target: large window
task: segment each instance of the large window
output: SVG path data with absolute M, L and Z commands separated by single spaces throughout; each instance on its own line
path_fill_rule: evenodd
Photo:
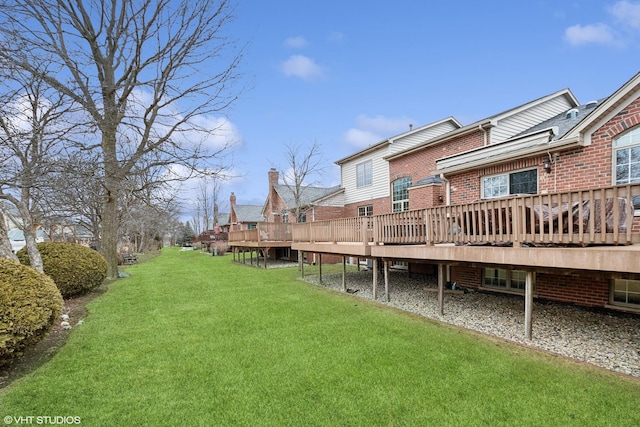
M 368 186 L 372 184 L 372 161 L 369 160 L 356 165 L 357 183 L 357 187 L 361 187 Z
M 484 177 L 482 180 L 482 198 L 493 198 L 506 196 L 514 194 L 535 194 L 538 192 L 537 177 L 537 169 L 528 170 Z
M 615 279 L 613 280 L 611 300 L 611 304 L 626 306 L 640 309 L 640 280 Z
M 613 140 L 615 151 L 614 149 L 615 172 L 615 184 L 618 185 L 640 183 L 640 127 L 637 127 L 632 130 Z M 633 197 L 633 202 L 635 209 L 640 209 L 640 197 Z
M 488 287 L 502 289 L 517 292 L 525 292 L 526 272 L 518 270 L 511 270 L 496 268 L 484 268 L 483 286 Z
M 392 207 L 393 212 L 405 211 L 409 209 L 409 198 L 408 189 L 412 181 L 410 177 L 406 177 L 395 180 L 392 185 Z

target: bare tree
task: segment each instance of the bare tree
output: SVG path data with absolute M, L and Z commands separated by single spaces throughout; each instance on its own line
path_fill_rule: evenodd
M 101 183 L 103 174 L 98 154 L 94 152 L 76 151 L 65 157 L 56 159 L 54 171 L 49 174 L 47 192 L 42 197 L 41 202 L 45 216 L 45 221 L 51 229 L 67 226 L 76 229 L 84 229 L 91 233 L 94 241 L 100 242 L 102 209 L 104 191 Z
M 202 232 L 213 229 L 218 222 L 218 213 L 221 201 L 221 191 L 223 182 L 229 178 L 222 170 L 213 171 L 207 170 L 203 175 L 199 184 L 199 194 L 198 205 L 202 210 Z
M 0 7 L 0 31 L 3 47 L 0 51 L 0 60 L 34 74 L 41 72 L 32 65 L 35 59 L 47 58 L 57 70 L 43 76 L 47 83 L 82 107 L 89 117 L 95 132 L 95 139 L 88 138 L 85 145 L 99 147 L 104 175 L 101 182 L 104 192 L 102 211 L 102 251 L 108 261 L 110 277 L 117 277 L 118 202 L 124 179 L 148 153 L 162 152 L 162 164 L 178 163 L 192 169 L 202 168 L 208 159 L 218 157 L 230 147 L 230 141 L 211 144 L 225 123 L 213 123 L 211 115 L 225 111 L 238 94 L 232 88 L 239 75 L 237 71 L 242 52 L 225 31 L 234 14 L 230 0 L 109 0 L 74 1 L 70 0 L 15 0 Z
M 19 260 L 13 252 L 8 233 L 6 225 L 6 221 L 4 213 L 2 208 L 0 205 L 0 258 L 10 259 L 14 261 L 19 262 Z
M 309 180 L 315 175 L 319 174 L 325 169 L 324 158 L 322 154 L 320 145 L 315 141 L 310 147 L 306 147 L 299 145 L 286 145 L 286 151 L 283 157 L 286 169 L 281 170 L 280 174 L 284 185 L 288 188 L 294 199 L 294 206 L 289 207 L 294 213 L 297 222 L 301 222 L 303 204 L 304 203 L 306 190 L 316 182 Z
M 31 266 L 38 271 L 43 272 L 42 260 L 36 244 L 36 235 L 42 213 L 37 207 L 39 194 L 48 183 L 48 175 L 52 170 L 55 158 L 64 155 L 63 142 L 74 127 L 64 126 L 64 116 L 70 113 L 69 107 L 62 96 L 54 91 L 50 90 L 39 74 L 24 73 L 21 69 L 11 70 L 11 81 L 3 80 L 0 107 L 4 113 L 0 118 L 0 198 L 9 201 L 18 209 L 22 222 L 21 226 Z

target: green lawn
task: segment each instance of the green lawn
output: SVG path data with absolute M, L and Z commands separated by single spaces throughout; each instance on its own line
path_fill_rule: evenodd
M 85 426 L 190 426 L 194 425 L 297 426 L 424 426 L 428 425 L 529 426 L 640 426 L 640 382 L 494 340 L 487 339 L 347 295 L 335 293 L 297 280 L 296 268 L 268 270 L 233 264 L 230 256 L 212 257 L 201 253 L 167 248 L 159 258 L 127 268 L 131 276 L 112 284 L 106 293 L 90 304 L 86 323 L 77 327 L 54 359 L 31 375 L 13 384 L 0 394 L 0 416 L 79 416 Z

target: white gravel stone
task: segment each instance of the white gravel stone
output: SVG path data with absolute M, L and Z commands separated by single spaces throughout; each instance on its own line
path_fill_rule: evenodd
M 640 377 L 640 315 L 601 311 L 564 304 L 534 301 L 533 313 L 532 340 L 524 338 L 524 300 L 522 296 L 488 292 L 446 293 L 444 300 L 444 314 L 440 315 L 437 308 L 437 285 L 435 277 L 425 276 L 409 277 L 408 273 L 394 270 L 390 275 L 389 286 L 390 302 L 386 302 L 384 290 L 384 276 L 379 274 L 377 294 L 377 302 L 454 325 L 512 341 L 560 355 L 582 361 L 624 374 Z M 372 271 L 347 272 L 346 285 L 350 291 L 356 291 L 354 297 L 373 299 Z M 324 274 L 322 286 L 342 292 L 342 274 Z M 305 281 L 318 285 L 318 276 L 305 276 Z

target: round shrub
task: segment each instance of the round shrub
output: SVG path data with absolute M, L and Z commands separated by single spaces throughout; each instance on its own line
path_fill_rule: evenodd
M 62 294 L 65 298 L 79 294 L 100 285 L 107 276 L 107 263 L 103 256 L 94 250 L 76 243 L 44 242 L 37 245 L 42 257 L 44 273 L 51 277 Z M 22 264 L 29 265 L 29 260 L 25 247 L 16 253 Z
M 60 318 L 63 302 L 60 292 L 51 278 L 31 268 L 6 259 L 0 258 L 0 365 L 7 363 L 15 356 L 19 355 L 26 347 L 34 344 L 40 340 Z

